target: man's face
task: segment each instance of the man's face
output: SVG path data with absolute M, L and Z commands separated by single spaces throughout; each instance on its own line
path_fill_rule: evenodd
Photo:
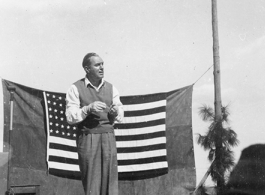
M 87 70 L 88 76 L 94 77 L 92 78 L 99 80 L 97 79 L 102 79 L 104 76 L 104 65 L 103 65 L 104 63 L 102 59 L 98 56 L 94 56 L 90 57 L 90 64 L 87 68 L 88 72 Z

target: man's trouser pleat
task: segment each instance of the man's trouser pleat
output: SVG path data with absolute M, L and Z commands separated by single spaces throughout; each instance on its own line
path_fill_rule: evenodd
M 118 195 L 118 180 L 117 161 L 117 157 L 116 142 L 114 133 L 103 133 L 101 134 L 81 134 L 78 139 L 77 143 L 78 147 L 78 152 L 80 169 L 81 173 L 83 186 L 85 191 L 85 195 Z

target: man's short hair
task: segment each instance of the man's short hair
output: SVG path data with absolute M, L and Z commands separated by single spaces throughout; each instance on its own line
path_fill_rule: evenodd
M 88 54 L 87 53 L 83 59 L 83 60 L 82 64 L 83 68 L 90 65 L 90 58 L 93 56 L 100 56 L 98 54 L 94 53 L 89 53 Z

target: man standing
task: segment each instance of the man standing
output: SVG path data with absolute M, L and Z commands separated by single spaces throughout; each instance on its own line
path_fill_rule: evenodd
M 88 53 L 83 60 L 83 67 L 86 73 L 86 77 L 74 83 L 67 92 L 66 97 L 66 117 L 69 124 L 77 124 L 78 129 L 77 138 L 77 144 L 79 163 L 83 186 L 85 191 L 85 195 L 118 195 L 118 179 L 116 142 L 114 132 L 113 123 L 116 121 L 121 122 L 123 118 L 123 110 L 118 91 L 113 85 L 104 80 L 104 62 L 96 53 Z

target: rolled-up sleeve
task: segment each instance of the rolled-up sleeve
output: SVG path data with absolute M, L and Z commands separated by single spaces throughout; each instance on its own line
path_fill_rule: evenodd
M 80 103 L 79 94 L 77 89 L 75 85 L 72 85 L 68 90 L 66 94 L 66 113 L 65 111 L 67 122 L 70 124 L 74 124 L 78 123 L 82 121 L 86 118 L 86 114 L 83 111 L 81 107 L 80 109 Z
M 117 106 L 118 108 L 118 114 L 116 118 L 115 117 L 115 122 L 118 122 L 119 123 L 123 121 L 124 115 L 123 105 L 120 100 L 120 96 L 118 90 L 117 91 L 116 87 L 113 86 L 113 105 Z

